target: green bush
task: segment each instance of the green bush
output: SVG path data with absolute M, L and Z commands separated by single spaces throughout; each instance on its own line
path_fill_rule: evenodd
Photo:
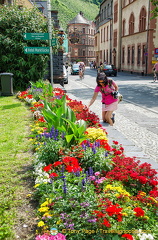
M 43 78 L 46 67 L 48 56 L 41 54 L 24 54 L 24 47 L 28 46 L 29 47 L 39 47 L 48 46 L 47 40 L 43 41 L 31 40 L 27 41 L 23 39 L 23 33 L 43 32 L 47 32 L 47 23 L 43 16 L 38 12 L 35 8 L 30 10 L 26 9 L 19 9 L 15 6 L 2 6 L 0 9 L 0 54 L 1 58 L 0 65 L 0 72 L 9 72 L 14 74 L 13 78 L 14 88 L 18 89 L 27 87 L 30 81 L 35 81 L 41 78 Z

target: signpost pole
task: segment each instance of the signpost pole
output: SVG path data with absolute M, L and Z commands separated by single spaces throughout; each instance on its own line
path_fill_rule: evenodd
M 52 48 L 51 44 L 52 34 L 52 28 L 51 13 L 51 5 L 50 0 L 47 1 L 48 18 L 48 27 L 49 39 L 50 55 L 50 66 L 51 80 L 51 84 L 53 88 L 53 59 Z

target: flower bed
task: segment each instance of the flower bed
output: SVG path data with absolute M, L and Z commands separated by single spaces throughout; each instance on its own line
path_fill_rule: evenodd
M 34 121 L 31 127 L 32 133 L 30 137 L 35 153 L 34 167 L 35 189 L 32 197 L 40 202 L 37 212 L 38 219 L 36 240 L 53 240 L 57 239 L 62 240 L 99 240 L 103 239 L 112 240 L 119 240 L 123 239 L 136 240 L 158 239 L 157 224 L 157 205 L 158 207 L 157 172 L 147 163 L 141 164 L 137 159 L 124 156 L 124 149 L 118 142 L 114 141 L 112 147 L 108 143 L 108 134 L 99 122 L 99 118 L 93 112 L 89 112 L 86 106 L 79 102 L 72 100 L 60 89 L 52 89 L 50 84 L 41 81 L 33 84 L 30 89 L 24 92 L 18 93 L 17 97 L 32 106 L 30 109 L 33 113 Z

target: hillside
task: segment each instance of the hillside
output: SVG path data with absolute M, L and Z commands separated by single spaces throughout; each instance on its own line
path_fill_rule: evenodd
M 58 12 L 58 17 L 61 27 L 65 30 L 69 21 L 71 20 L 81 11 L 83 12 L 84 16 L 85 17 L 89 20 L 94 20 L 97 15 L 99 12 L 99 2 L 101 2 L 101 0 L 96 1 L 94 0 L 89 0 L 91 1 L 85 0 L 51 0 L 52 10 L 57 10 Z M 94 2 L 98 4 L 91 3 Z

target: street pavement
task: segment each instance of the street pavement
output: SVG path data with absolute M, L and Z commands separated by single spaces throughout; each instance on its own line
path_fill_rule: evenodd
M 118 109 L 115 113 L 115 123 L 113 127 L 101 121 L 99 122 L 107 129 L 108 135 L 109 143 L 112 144 L 113 140 L 118 141 L 124 148 L 125 155 L 128 157 L 136 157 L 136 159 L 143 163 L 146 162 L 150 163 L 152 167 L 158 171 L 158 124 L 158 113 L 154 110 L 150 112 L 150 118 L 148 110 L 137 105 L 133 105 L 130 101 L 123 101 L 119 105 Z M 84 81 L 81 82 L 77 76 L 74 78 L 69 77 L 69 83 L 64 85 L 66 91 L 70 98 L 80 101 L 87 106 L 92 96 L 94 87 L 92 90 Z M 102 119 L 101 114 L 101 97 L 98 97 L 97 99 L 89 109 L 94 112 Z M 143 77 L 142 79 L 144 85 L 150 84 L 151 88 L 154 87 L 158 87 L 158 83 L 153 84 L 150 76 L 149 79 L 143 81 Z M 153 126 L 153 130 L 146 128 L 146 121 L 152 121 Z M 140 84 L 140 80 L 139 78 L 135 84 Z M 137 121 L 133 121 L 136 117 Z M 142 113 L 144 117 L 142 118 Z

